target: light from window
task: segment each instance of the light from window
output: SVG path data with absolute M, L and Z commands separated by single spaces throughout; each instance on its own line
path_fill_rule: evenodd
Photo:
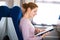
M 5 1 L 0 1 L 0 6 L 6 6 L 7 5 Z
M 60 0 L 34 0 L 37 2 L 43 1 L 54 2 L 52 1 L 60 2 Z
M 43 0 L 46 1 L 51 1 L 52 2 L 53 1 L 60 2 L 60 0 Z
M 60 12 L 60 4 L 56 4 L 48 3 L 35 3 L 38 5 L 38 9 L 37 14 L 33 19 L 34 22 L 38 24 L 46 24 L 50 25 L 53 24 L 57 24 L 58 19 Z

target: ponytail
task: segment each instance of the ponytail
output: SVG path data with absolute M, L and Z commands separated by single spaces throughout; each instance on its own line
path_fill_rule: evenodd
M 37 7 L 38 7 L 35 3 L 31 2 L 27 3 L 25 3 L 21 6 L 25 9 L 25 13 L 29 7 L 30 9 L 31 7 L 31 10 Z

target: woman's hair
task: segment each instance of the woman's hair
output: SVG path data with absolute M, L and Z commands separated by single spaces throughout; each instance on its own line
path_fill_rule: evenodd
M 27 3 L 25 3 L 21 6 L 25 9 L 25 13 L 29 7 L 30 9 L 31 7 L 31 10 L 37 7 L 38 7 L 35 3 L 31 2 Z
M 26 3 L 24 3 L 23 5 L 22 3 L 22 7 L 25 9 L 26 9 L 28 4 Z

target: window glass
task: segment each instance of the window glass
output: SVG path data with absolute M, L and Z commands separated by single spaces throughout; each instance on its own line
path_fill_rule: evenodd
M 60 4 L 47 3 L 35 3 L 38 5 L 38 9 L 37 14 L 33 19 L 34 22 L 38 24 L 49 24 L 47 25 L 53 24 L 57 24 L 58 19 L 60 14 Z
M 6 6 L 7 5 L 5 1 L 0 1 L 0 6 Z

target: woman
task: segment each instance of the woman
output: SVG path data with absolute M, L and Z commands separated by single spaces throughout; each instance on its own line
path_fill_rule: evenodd
M 43 38 L 41 37 L 45 37 L 43 36 L 45 35 L 38 37 L 35 36 L 36 32 L 36 29 L 32 24 L 30 19 L 33 18 L 36 14 L 38 7 L 37 5 L 31 2 L 29 3 L 28 3 L 25 10 L 23 14 L 24 14 L 20 22 L 20 28 L 21 28 L 24 40 L 41 40 Z M 39 30 L 38 32 L 40 32 Z
M 22 10 L 23 16 L 24 14 L 25 13 L 28 6 L 27 7 L 28 3 L 24 3 L 23 5 L 22 3 L 22 8 L 21 8 Z M 35 32 L 36 30 L 35 34 L 40 33 L 38 32 L 44 31 L 44 30 L 37 28 L 35 28 Z M 30 20 L 33 25 L 37 23 L 33 22 L 32 17 L 31 20 Z
M 22 7 L 21 7 L 23 15 L 24 15 L 25 12 L 27 8 L 28 3 L 26 3 L 22 4 Z M 36 28 L 35 29 L 35 34 L 39 33 L 40 32 L 44 31 L 44 29 Z M 30 20 L 33 25 L 36 24 L 35 21 L 34 23 L 32 17 L 31 20 Z

